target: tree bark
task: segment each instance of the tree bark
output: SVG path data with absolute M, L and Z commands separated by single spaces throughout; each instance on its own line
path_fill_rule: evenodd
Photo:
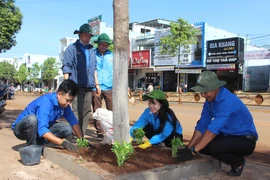
M 114 18 L 114 63 L 113 86 L 113 125 L 114 141 L 122 142 L 122 140 L 129 143 L 129 126 L 128 105 L 128 67 L 129 49 L 128 45 L 129 39 L 129 13 L 128 6 L 129 0 L 113 0 Z

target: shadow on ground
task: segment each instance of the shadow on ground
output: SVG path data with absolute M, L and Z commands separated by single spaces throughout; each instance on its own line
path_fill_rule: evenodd
M 15 121 L 18 116 L 22 111 L 21 109 L 14 109 L 12 110 L 5 110 L 0 116 L 0 130 L 2 126 L 2 128 L 11 128 L 12 123 Z

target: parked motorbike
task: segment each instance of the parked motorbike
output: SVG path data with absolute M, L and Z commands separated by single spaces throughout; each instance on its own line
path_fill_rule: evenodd
M 6 101 L 8 97 L 9 89 L 8 87 L 2 84 L 0 84 L 0 114 L 4 112 L 5 111 Z
M 13 100 L 14 98 L 15 90 L 16 89 L 12 86 L 9 87 L 8 99 Z

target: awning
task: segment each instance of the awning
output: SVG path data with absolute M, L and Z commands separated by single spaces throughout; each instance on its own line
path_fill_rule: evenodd
M 174 66 L 155 66 L 154 69 L 154 71 L 174 71 Z

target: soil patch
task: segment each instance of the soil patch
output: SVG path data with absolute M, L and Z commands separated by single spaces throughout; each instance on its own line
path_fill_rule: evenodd
M 68 152 L 65 150 L 60 152 L 68 153 L 66 154 L 71 154 L 79 158 L 79 155 L 85 161 L 90 163 L 95 162 L 98 167 L 108 172 L 116 175 L 134 172 L 138 172 L 165 166 L 175 164 L 181 164 L 176 158 L 172 158 L 172 153 L 170 148 L 166 148 L 158 146 L 154 146 L 150 148 L 144 150 L 134 146 L 134 153 L 129 159 L 125 161 L 123 166 L 118 167 L 116 158 L 115 154 L 111 150 L 112 146 L 107 144 L 97 144 L 94 149 L 80 149 L 80 155 L 75 154 Z

